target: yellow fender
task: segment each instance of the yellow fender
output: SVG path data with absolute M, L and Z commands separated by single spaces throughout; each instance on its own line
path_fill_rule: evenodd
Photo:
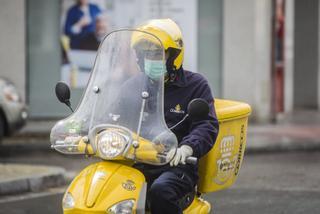
M 106 213 L 107 210 L 115 204 L 124 200 L 133 199 L 135 200 L 134 210 L 139 209 L 144 209 L 146 185 L 144 175 L 139 171 L 131 167 L 119 163 L 111 162 L 100 162 L 87 166 L 72 182 L 66 192 L 73 196 L 75 204 L 73 208 L 64 209 L 64 214 L 87 213 Z
M 183 211 L 183 214 L 206 214 L 210 213 L 211 209 L 211 207 L 210 203 L 209 203 L 203 199 L 196 196 L 191 204 L 187 209 Z

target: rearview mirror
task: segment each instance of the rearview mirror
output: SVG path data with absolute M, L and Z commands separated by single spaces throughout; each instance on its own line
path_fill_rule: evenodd
M 199 98 L 195 98 L 197 99 L 193 99 L 188 105 L 188 109 L 187 107 L 189 117 L 191 120 L 196 121 L 202 120 L 206 119 L 209 113 L 209 106 L 207 102 L 203 99 Z
M 73 113 L 72 107 L 71 109 L 70 96 L 70 90 L 69 86 L 66 83 L 62 82 L 58 82 L 55 87 L 55 92 L 57 97 L 60 102 L 66 104 L 71 110 Z

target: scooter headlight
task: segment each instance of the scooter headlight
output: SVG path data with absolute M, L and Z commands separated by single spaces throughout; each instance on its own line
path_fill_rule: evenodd
M 64 209 L 70 209 L 74 207 L 75 205 L 74 199 L 72 195 L 70 195 L 72 194 L 68 192 L 63 199 L 63 200 L 62 204 Z
M 112 159 L 123 153 L 124 150 L 129 141 L 128 137 L 127 137 L 121 133 L 111 130 L 107 130 L 102 132 L 98 135 L 97 144 L 97 148 L 99 156 L 104 159 Z
M 120 202 L 114 205 L 107 210 L 107 213 L 110 214 L 129 214 L 133 213 L 133 209 L 135 201 L 136 200 L 126 200 L 121 202 Z

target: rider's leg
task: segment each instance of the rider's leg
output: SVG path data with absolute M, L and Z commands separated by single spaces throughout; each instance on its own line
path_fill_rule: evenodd
M 182 211 L 178 204 L 178 201 L 193 190 L 195 183 L 188 175 L 179 169 L 172 169 L 172 170 L 162 173 L 152 184 L 149 190 L 148 196 L 150 201 L 151 209 L 152 214 L 162 213 L 171 214 L 178 214 L 182 213 Z

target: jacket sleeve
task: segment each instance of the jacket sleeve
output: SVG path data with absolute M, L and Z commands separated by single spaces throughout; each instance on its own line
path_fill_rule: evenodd
M 72 36 L 77 35 L 72 32 L 72 27 L 78 20 L 76 18 L 76 9 L 73 7 L 68 10 L 66 20 L 64 29 L 64 33 L 68 36 Z
M 204 120 L 199 121 L 195 122 L 190 121 L 191 125 L 190 124 L 189 134 L 184 137 L 180 143 L 180 145 L 186 145 L 190 146 L 193 150 L 193 156 L 199 158 L 205 155 L 213 146 L 216 140 L 218 133 L 219 129 L 219 125 L 216 114 L 214 106 L 214 100 L 208 83 L 205 79 L 200 85 L 198 92 L 193 98 L 200 98 L 204 99 L 208 102 L 210 111 L 208 117 Z

